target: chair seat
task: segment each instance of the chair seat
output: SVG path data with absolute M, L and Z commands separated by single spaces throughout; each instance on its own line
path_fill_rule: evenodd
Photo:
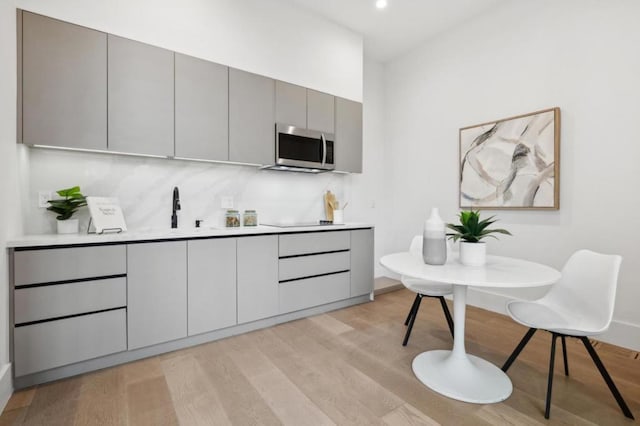
M 444 284 L 422 280 L 405 276 L 402 276 L 401 279 L 402 284 L 411 291 L 428 296 L 433 296 L 437 297 L 452 294 L 452 285 L 448 284 Z
M 606 331 L 588 319 L 581 316 L 574 311 L 557 308 L 550 305 L 535 301 L 531 302 L 527 301 L 512 301 L 507 304 L 506 308 L 509 315 L 517 322 L 525 326 L 549 331 L 572 336 L 590 336 L 600 334 Z

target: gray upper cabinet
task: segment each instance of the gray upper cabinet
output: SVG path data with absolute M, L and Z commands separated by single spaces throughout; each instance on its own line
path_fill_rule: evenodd
M 276 122 L 296 126 L 294 127 L 307 128 L 307 89 L 303 87 L 287 83 L 280 81 L 276 81 Z
M 127 245 L 127 303 L 128 349 L 130 350 L 187 337 L 187 243 L 183 241 L 177 242 L 168 242 L 133 244 Z
M 89 149 L 107 149 L 107 34 L 27 12 L 22 12 L 22 101 L 23 143 Z
M 324 93 L 309 89 L 307 89 L 307 128 L 310 129 L 333 134 L 335 129 L 334 120 L 334 96 Z
M 108 35 L 108 149 L 112 151 L 167 156 L 174 156 L 174 52 L 112 35 Z
M 363 143 L 362 128 L 362 104 L 342 98 L 335 97 L 335 145 L 334 149 L 336 165 L 335 170 L 340 171 L 362 173 L 362 147 Z
M 229 159 L 228 142 L 228 67 L 185 55 L 176 53 L 175 58 L 175 156 L 188 158 L 225 161 Z
M 237 242 L 237 290 L 238 324 L 249 322 L 277 315 L 279 310 L 278 253 L 278 236 L 273 234 L 268 236 L 260 236 L 239 238 Z
M 334 96 L 281 81 L 276 81 L 276 122 L 328 133 L 334 133 Z
M 229 73 L 229 160 L 235 162 L 258 164 L 273 164 L 275 156 L 275 81 L 269 78 L 230 68 Z

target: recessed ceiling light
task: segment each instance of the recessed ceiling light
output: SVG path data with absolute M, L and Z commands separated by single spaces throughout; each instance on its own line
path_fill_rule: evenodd
M 376 0 L 376 2 L 375 4 L 377 9 L 383 9 L 387 7 L 387 0 Z

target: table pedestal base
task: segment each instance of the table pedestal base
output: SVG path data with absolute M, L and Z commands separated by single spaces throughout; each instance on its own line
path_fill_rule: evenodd
M 494 403 L 502 401 L 509 397 L 512 392 L 512 383 L 505 373 L 493 364 L 478 357 L 464 353 L 456 354 L 447 350 L 436 350 L 419 354 L 413 361 L 412 367 L 417 378 L 429 388 L 448 397 L 469 403 Z

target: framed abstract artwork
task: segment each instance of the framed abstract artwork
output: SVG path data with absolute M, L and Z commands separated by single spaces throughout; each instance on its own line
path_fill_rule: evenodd
M 555 210 L 559 209 L 560 109 L 556 107 L 482 124 L 461 128 L 459 132 L 460 150 L 460 207 L 478 209 L 526 209 Z

